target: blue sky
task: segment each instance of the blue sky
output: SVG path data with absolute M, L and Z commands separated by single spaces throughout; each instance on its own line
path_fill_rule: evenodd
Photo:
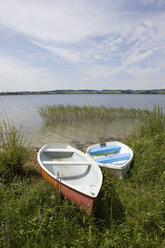
M 0 91 L 41 90 L 70 89 L 146 89 L 165 88 L 165 0 L 59 0 L 0 0 Z

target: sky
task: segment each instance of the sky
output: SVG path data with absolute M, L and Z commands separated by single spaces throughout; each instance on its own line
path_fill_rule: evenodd
M 59 0 L 0 0 L 0 92 L 5 91 L 34 91 L 68 89 L 95 89 L 99 90 L 108 89 L 112 90 L 119 89 L 161 89 L 165 88 L 165 0 Z

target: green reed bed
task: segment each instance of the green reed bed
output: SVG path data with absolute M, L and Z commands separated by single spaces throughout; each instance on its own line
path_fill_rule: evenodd
M 110 121 L 116 118 L 120 119 L 121 118 L 133 118 L 138 117 L 145 118 L 149 116 L 150 112 L 147 110 L 133 109 L 115 108 L 103 106 L 87 106 L 67 105 L 44 105 L 46 106 L 41 106 L 38 111 L 40 115 L 43 119 L 46 124 L 48 125 L 52 125 L 56 122 L 62 121 L 67 122 L 71 122 L 79 120 L 84 121 L 88 120 L 89 121 L 106 120 Z
M 121 248 L 136 247 L 165 248 L 165 242 L 165 151 L 165 118 L 160 108 L 155 108 L 152 113 L 152 117 L 150 121 L 140 126 L 131 136 L 123 141 L 133 149 L 134 153 L 134 158 L 130 172 L 123 180 L 112 177 L 108 170 L 103 169 L 104 181 L 100 193 L 96 200 L 91 217 L 87 216 L 86 213 L 79 210 L 65 199 L 46 182 L 42 178 L 38 170 L 38 165 L 36 159 L 36 152 L 31 152 L 26 162 L 24 159 L 20 165 L 24 173 L 20 174 L 19 170 L 16 170 L 12 178 L 8 181 L 4 180 L 3 174 L 4 170 L 0 170 L 0 247 L 28 247 L 50 247 L 87 248 L 85 247 L 112 248 L 117 247 Z M 4 162 L 0 164 L 0 168 L 10 166 L 15 160 L 10 163 Z M 22 147 L 18 138 L 16 144 Z M 0 162 L 2 153 L 6 150 L 2 149 L 0 155 Z M 13 140 L 15 136 L 12 135 L 9 141 Z M 5 130 L 10 133 L 10 128 Z

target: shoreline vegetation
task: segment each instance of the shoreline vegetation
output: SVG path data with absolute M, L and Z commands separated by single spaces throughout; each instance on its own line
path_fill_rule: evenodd
M 38 112 L 41 117 L 46 125 L 51 126 L 55 125 L 58 122 L 69 122 L 69 123 L 78 121 L 85 122 L 90 121 L 88 122 L 103 121 L 111 121 L 117 118 L 120 122 L 123 119 L 133 119 L 144 120 L 142 119 L 149 120 L 152 115 L 152 111 L 145 109 L 144 110 L 131 108 L 133 109 L 118 108 L 108 107 L 102 105 L 100 106 L 89 106 L 85 105 L 85 106 L 72 105 L 66 104 L 68 105 L 46 105 L 39 107 Z
M 68 89 L 64 90 L 59 90 L 41 91 L 25 91 L 7 92 L 0 92 L 0 96 L 13 95 L 37 95 L 54 94 L 165 94 L 165 89 L 159 89 L 141 90 L 130 90 L 132 89 L 122 90 L 121 89 L 113 90 L 106 89 L 100 90 L 93 90 L 87 89 L 79 90 Z
M 47 247 L 54 248 L 68 247 L 77 248 L 118 248 L 135 247 L 139 248 L 144 247 L 150 248 L 165 247 L 165 183 L 165 155 L 164 151 L 165 143 L 165 117 L 160 107 L 155 107 L 149 115 L 149 121 L 144 120 L 134 132 L 127 138 L 120 141 L 131 147 L 134 153 L 134 159 L 130 171 L 123 180 L 113 177 L 108 169 L 103 168 L 102 173 L 104 178 L 101 190 L 95 202 L 91 217 L 85 211 L 81 211 L 61 196 L 59 192 L 54 190 L 41 176 L 36 158 L 38 153 L 24 148 L 24 137 L 21 129 L 17 130 L 14 125 L 3 120 L 0 121 L 0 247 L 21 248 L 38 247 L 43 248 Z M 85 151 L 87 147 L 83 146 L 82 151 Z

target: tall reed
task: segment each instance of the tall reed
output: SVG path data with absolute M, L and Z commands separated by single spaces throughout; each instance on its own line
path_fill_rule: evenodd
M 138 130 L 140 133 L 140 135 L 155 135 L 156 133 L 165 132 L 165 116 L 161 107 L 157 106 L 154 106 L 154 108 L 152 112 L 150 112 L 150 113 L 145 121 L 146 124 L 145 125 L 141 125 Z
M 40 107 L 38 111 L 40 115 L 43 119 L 47 125 L 52 125 L 55 123 L 60 121 L 65 122 L 71 122 L 79 120 L 84 121 L 88 120 L 91 121 L 104 120 L 108 120 L 110 121 L 116 118 L 120 119 L 121 118 L 127 118 L 144 117 L 148 116 L 150 112 L 147 110 L 133 109 L 115 108 L 103 106 L 85 106 L 71 105 L 67 104 L 69 105 L 45 105 Z
M 21 128 L 17 130 L 14 124 L 4 120 L 0 123 L 0 177 L 5 180 L 9 181 L 16 175 L 18 175 L 22 173 L 23 169 L 23 164 L 26 159 L 27 155 L 27 151 L 24 147 L 24 143 L 23 134 Z

